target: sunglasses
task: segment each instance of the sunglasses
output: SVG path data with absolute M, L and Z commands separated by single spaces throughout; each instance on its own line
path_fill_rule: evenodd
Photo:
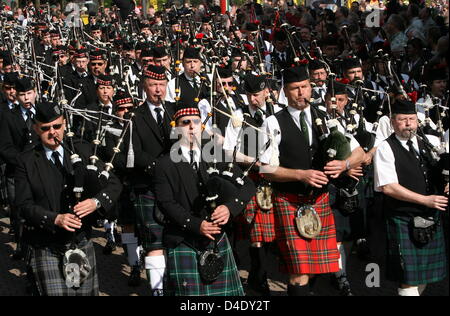
M 122 112 L 126 110 L 129 111 L 133 108 L 131 107 L 118 107 L 117 110 L 118 112 Z
M 105 64 L 103 63 L 91 63 L 91 66 L 102 66 Z
M 41 131 L 46 132 L 50 130 L 52 127 L 55 130 L 59 130 L 64 125 L 62 124 L 54 124 L 56 125 L 46 126 L 42 126 L 40 127 Z
M 191 124 L 192 122 L 195 125 L 199 125 L 201 123 L 201 119 L 195 119 L 189 120 L 191 119 L 185 119 L 187 120 L 182 120 L 180 121 L 181 125 L 186 126 Z

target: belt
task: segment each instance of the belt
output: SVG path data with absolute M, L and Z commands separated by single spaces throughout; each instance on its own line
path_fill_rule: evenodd
M 73 243 L 69 242 L 65 244 L 50 243 L 48 244 L 32 244 L 32 247 L 36 249 L 48 249 L 52 252 L 58 254 L 64 254 L 65 252 L 71 248 L 72 244 Z M 78 235 L 75 238 L 74 245 L 80 248 L 85 246 L 89 241 L 86 236 L 86 233 L 83 232 Z
M 317 199 L 321 197 L 324 198 L 324 196 L 328 194 L 328 193 L 315 194 L 309 195 L 296 194 L 286 193 L 278 193 L 277 196 L 283 198 L 292 203 L 299 204 L 315 204 L 319 201 Z

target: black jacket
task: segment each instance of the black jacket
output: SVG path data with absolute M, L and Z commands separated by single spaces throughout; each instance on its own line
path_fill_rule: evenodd
M 34 146 L 38 142 L 38 137 L 33 129 L 28 130 L 20 108 L 21 107 L 17 107 L 10 111 L 5 111 L 1 114 L 0 129 L 0 157 L 6 162 L 7 166 L 6 175 L 13 176 L 14 168 L 17 164 L 17 158 L 18 154 Z
M 64 155 L 64 167 L 67 172 L 67 176 L 63 178 L 52 162 L 47 159 L 44 148 L 40 143 L 33 148 L 19 155 L 17 160 L 18 162 L 15 173 L 16 204 L 25 223 L 24 239 L 33 246 L 63 245 L 71 241 L 72 234 L 53 224 L 58 214 L 70 213 L 71 209 L 60 209 L 70 204 L 62 204 L 67 197 L 69 201 L 73 195 L 73 169 L 70 162 L 70 154 L 66 149 Z M 84 191 L 81 201 L 94 197 L 99 200 L 102 206 L 99 210 L 83 218 L 81 231 L 89 238 L 91 231 L 91 226 L 99 217 L 99 213 L 106 217 L 110 211 L 114 210 L 114 204 L 117 200 L 121 192 L 122 186 L 115 175 L 111 174 L 103 189 L 97 184 L 98 175 L 86 173 L 84 177 Z M 92 152 L 91 145 L 84 143 L 75 143 L 76 150 L 85 165 Z M 103 170 L 104 165 L 100 160 L 97 165 L 100 171 Z M 64 189 L 64 185 L 69 186 Z
M 197 239 L 205 239 L 206 237 L 200 235 L 200 228 L 201 222 L 209 215 L 204 208 L 204 203 L 206 192 L 204 188 L 209 176 L 206 171 L 208 167 L 204 161 L 200 165 L 199 177 L 187 162 L 183 162 L 174 163 L 169 154 L 158 160 L 158 162 L 153 180 L 158 205 L 161 211 L 165 216 L 169 223 L 164 227 L 163 243 L 165 247 L 174 248 L 186 239 L 191 241 Z M 253 183 L 250 179 L 246 179 L 243 187 L 238 190 L 236 196 L 227 196 L 227 200 L 224 204 L 229 208 L 231 215 L 229 222 L 241 212 L 246 206 L 248 202 L 255 193 L 255 188 Z M 236 166 L 233 173 L 238 176 L 242 175 L 242 171 Z M 227 167 L 227 163 L 222 163 L 217 165 L 219 170 L 223 170 Z
M 157 159 L 163 155 L 169 152 L 172 144 L 170 137 L 170 133 L 171 129 L 170 125 L 174 112 L 174 105 L 166 102 L 166 108 L 168 113 L 164 112 L 164 135 L 162 135 L 158 126 L 146 102 L 135 111 L 135 116 L 133 119 L 133 127 L 132 136 L 134 156 L 134 166 L 132 178 L 132 184 L 135 188 L 144 189 L 148 189 L 150 185 L 149 176 L 152 172 L 156 164 Z M 126 152 L 128 152 L 130 144 L 128 135 L 125 139 L 126 147 Z

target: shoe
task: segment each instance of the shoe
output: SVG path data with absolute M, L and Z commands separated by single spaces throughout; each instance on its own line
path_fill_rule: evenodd
M 309 296 L 316 296 L 315 290 L 315 286 L 319 277 L 317 274 L 316 276 L 315 276 L 311 278 L 310 277 L 309 284 Z
M 128 285 L 131 287 L 137 287 L 140 285 L 141 281 L 140 273 L 141 275 L 140 267 L 136 265 L 137 266 L 133 266 L 130 275 L 128 282 Z
M 104 248 L 103 249 L 103 254 L 108 255 L 113 254 L 111 253 L 117 249 L 115 242 L 111 240 L 108 240 Z
M 262 296 L 270 296 L 270 288 L 267 281 L 267 277 L 262 278 L 258 280 L 258 278 L 254 277 L 253 278 L 251 274 L 247 281 L 248 287 L 259 295 Z
M 152 296 L 164 296 L 164 290 L 160 289 L 155 289 L 157 290 L 152 290 Z
M 369 260 L 371 255 L 370 256 L 370 252 L 371 252 L 366 239 L 360 239 L 356 241 L 356 251 L 357 255 L 360 260 Z
M 351 290 L 349 281 L 348 280 L 346 275 L 344 274 L 339 277 L 334 277 L 334 282 L 338 290 L 339 290 L 340 296 L 354 296 Z

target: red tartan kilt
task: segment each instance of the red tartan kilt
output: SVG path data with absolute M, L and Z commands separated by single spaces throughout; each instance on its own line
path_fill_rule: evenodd
M 274 242 L 276 233 L 275 230 L 275 218 L 273 209 L 267 212 L 261 210 L 258 205 L 254 195 L 247 205 L 243 213 L 236 218 L 235 223 L 235 238 L 238 240 L 243 240 L 250 239 L 250 243 L 262 242 L 267 243 Z
M 335 226 L 333 213 L 329 205 L 329 193 L 321 195 L 314 199 L 307 197 L 300 197 L 293 195 L 288 195 L 278 194 L 275 198 L 274 203 L 275 215 L 276 237 L 282 258 L 282 263 L 281 267 L 282 271 L 291 274 L 319 274 L 330 273 L 339 271 L 339 265 L 338 260 L 340 256 L 337 247 Z M 295 214 L 299 205 L 312 204 L 315 208 L 322 222 L 322 229 L 320 235 L 314 239 L 306 239 L 300 236 L 295 223 Z

